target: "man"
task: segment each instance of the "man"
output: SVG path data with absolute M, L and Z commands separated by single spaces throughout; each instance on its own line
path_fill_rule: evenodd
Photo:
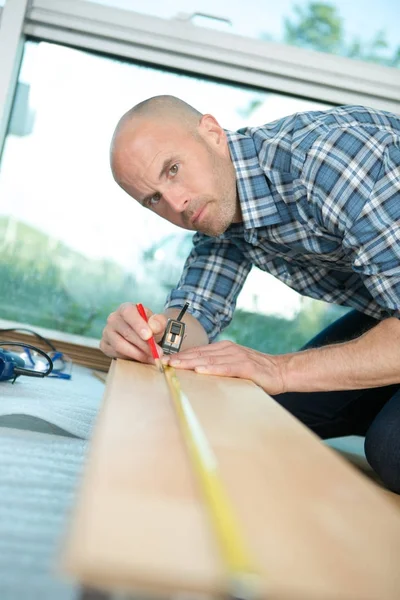
M 177 287 L 169 294 L 164 314 L 154 315 L 148 307 L 149 326 L 142 320 L 133 304 L 124 304 L 109 316 L 100 347 L 107 355 L 148 362 L 152 360 L 146 341 L 153 332 L 159 342 L 169 316 L 176 317 L 186 300 L 191 306 L 185 317 L 188 332 L 181 352 L 168 360 L 171 365 L 204 373 L 246 378 L 255 382 L 322 438 L 353 434 L 366 435 L 365 447 L 368 461 L 390 489 L 400 492 L 400 116 L 357 106 L 340 107 L 324 112 L 299 113 L 263 126 L 227 133 L 210 114 L 203 115 L 179 99 L 161 95 L 138 104 L 120 119 L 111 145 L 111 164 L 114 178 L 123 189 L 146 208 L 181 227 L 196 231 L 194 246 Z M 305 295 L 355 308 L 319 335 L 302 351 L 273 357 L 229 342 L 210 343 L 231 320 L 236 298 L 253 263 Z

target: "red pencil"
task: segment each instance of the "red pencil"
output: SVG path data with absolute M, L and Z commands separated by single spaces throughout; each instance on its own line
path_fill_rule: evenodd
M 157 367 L 163 374 L 164 369 L 158 353 L 155 340 L 153 335 L 146 341 L 148 341 L 151 351 Z M 139 313 L 144 320 L 148 323 L 147 315 L 142 304 L 138 302 L 136 305 Z

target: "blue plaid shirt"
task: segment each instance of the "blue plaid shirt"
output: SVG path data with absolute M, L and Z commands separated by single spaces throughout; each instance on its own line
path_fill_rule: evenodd
M 185 301 L 190 301 L 190 312 L 201 322 L 211 341 L 231 321 L 237 297 L 253 264 L 270 273 L 301 294 L 328 302 L 351 307 L 379 319 L 400 315 L 400 116 L 359 106 L 343 106 L 326 111 L 298 113 L 262 126 L 227 132 L 231 156 L 236 172 L 238 194 L 243 217 L 243 223 L 231 225 L 219 238 L 197 233 L 194 237 L 194 247 L 186 262 L 181 279 L 167 299 L 166 307 L 182 307 Z

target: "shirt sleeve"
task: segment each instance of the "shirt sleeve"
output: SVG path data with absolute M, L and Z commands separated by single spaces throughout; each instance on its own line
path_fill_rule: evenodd
M 186 261 L 181 278 L 176 288 L 171 291 L 166 300 L 165 308 L 181 308 L 185 302 L 189 302 L 190 306 L 188 310 L 201 323 L 208 335 L 211 342 L 231 321 L 236 304 L 237 297 L 251 268 L 251 263 L 234 243 L 227 239 L 215 238 L 197 233 L 193 239 L 194 246 Z
M 318 206 L 319 224 L 329 232 L 340 237 L 345 251 L 351 255 L 351 269 L 359 274 L 365 286 L 377 304 L 384 309 L 386 315 L 400 318 L 400 134 L 383 128 L 364 129 L 360 128 L 341 129 L 318 141 L 304 163 L 303 176 L 309 191 L 309 198 Z

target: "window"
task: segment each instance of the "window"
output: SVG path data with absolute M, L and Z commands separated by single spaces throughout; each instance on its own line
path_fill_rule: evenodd
M 294 98 L 232 86 L 128 63 L 55 44 L 27 42 L 26 45 L 5 146 L 0 177 L 0 313 L 2 318 L 100 338 L 108 314 L 124 301 L 142 302 L 156 310 L 162 309 L 167 290 L 176 283 L 190 245 L 191 234 L 177 228 L 143 209 L 114 183 L 109 168 L 109 143 L 117 120 L 131 106 L 147 97 L 161 93 L 174 93 L 204 112 L 212 112 L 226 128 L 235 129 L 248 124 L 260 124 L 297 111 L 327 106 Z M 310 302 L 266 274 L 254 271 L 250 275 L 238 303 L 238 316 L 226 335 L 241 342 L 257 324 L 257 318 L 282 319 L 312 312 Z M 324 318 L 325 309 L 313 302 L 314 312 Z M 287 339 L 286 349 L 293 348 L 296 342 Z M 264 285 L 258 283 L 261 274 Z
M 91 0 L 97 3 L 169 19 L 191 20 L 194 24 L 257 39 L 266 39 L 274 41 L 391 66 L 400 66 L 400 44 L 398 34 L 398 23 L 400 19 L 400 10 L 397 0 L 383 0 L 378 3 L 372 0 L 338 0 L 315 2 L 304 0 L 287 0 L 278 3 L 264 0 L 249 0 L 244 4 L 238 0 L 228 3 L 224 0 L 175 0 L 168 2 L 161 0 L 150 0 L 145 3 L 135 0 Z

